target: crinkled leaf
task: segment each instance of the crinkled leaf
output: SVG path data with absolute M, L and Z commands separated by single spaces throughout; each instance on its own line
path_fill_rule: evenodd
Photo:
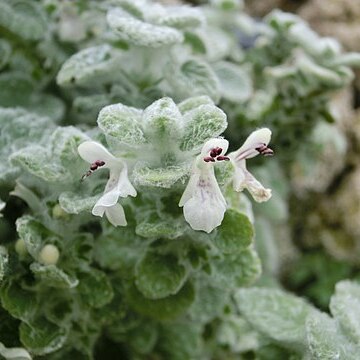
M 20 339 L 23 345 L 30 351 L 36 355 L 43 355 L 51 353 L 61 348 L 67 340 L 68 332 L 67 328 L 62 328 L 50 322 L 44 318 L 40 318 L 28 324 L 23 322 L 20 326 Z
M 157 146 L 163 146 L 178 140 L 181 135 L 183 123 L 183 118 L 177 106 L 171 98 L 166 97 L 156 101 L 146 108 L 143 114 L 142 123 L 144 130 L 145 136 Z
M 100 111 L 97 122 L 100 129 L 107 135 L 116 138 L 116 141 L 131 146 L 138 146 L 146 142 L 140 123 L 142 112 L 142 110 L 120 104 L 113 104 L 105 107 Z
M 4 278 L 6 271 L 9 259 L 7 251 L 5 247 L 1 246 L 0 247 L 0 285 Z
M 148 354 L 152 351 L 155 346 L 158 339 L 158 330 L 155 323 L 151 322 L 147 320 L 147 321 L 140 324 L 140 326 L 130 330 L 128 333 L 128 339 L 129 345 L 133 348 L 135 352 L 142 354 Z
M 27 291 L 23 289 L 17 284 L 14 282 L 10 282 L 1 287 L 0 293 L 1 297 L 1 303 L 2 307 L 10 313 L 14 318 L 26 321 L 31 318 L 37 309 L 36 295 L 32 292 Z
M 158 25 L 165 25 L 176 28 L 180 29 L 191 28 L 197 27 L 204 23 L 204 17 L 202 13 L 199 9 L 183 6 L 171 6 L 173 7 L 168 7 L 166 13 L 162 16 L 157 17 L 157 19 L 154 19 Z
M 195 296 L 192 284 L 188 282 L 183 286 L 179 292 L 174 295 L 171 295 L 165 298 L 154 300 L 146 298 L 142 294 L 134 285 L 130 287 L 127 292 L 127 296 L 130 306 L 136 311 L 153 319 L 162 321 L 177 318 L 186 311 L 194 300 Z
M 223 221 L 221 225 L 217 230 L 217 232 L 214 241 L 216 245 L 220 250 L 222 252 L 226 254 L 234 254 L 240 252 L 249 246 L 252 242 L 253 237 L 254 233 L 253 227 L 248 217 L 234 209 L 228 209 L 225 214 Z
M 0 2 L 0 24 L 12 32 L 26 40 L 39 40 L 45 36 L 47 29 L 46 19 L 41 7 L 37 2 L 21 0 L 13 0 L 9 2 Z
M 306 337 L 308 349 L 312 360 L 331 360 L 335 359 L 346 360 L 357 360 L 360 349 L 352 346 L 340 332 L 336 322 L 324 313 L 317 313 L 309 316 L 306 322 Z
M 62 86 L 74 85 L 85 86 L 94 86 L 94 84 L 100 84 L 108 81 L 111 82 L 114 78 L 114 72 L 116 72 L 119 64 L 119 53 L 106 44 L 84 49 L 69 58 L 62 66 L 57 76 L 57 83 Z
M 10 109 L 0 108 L 0 121 L 1 125 L 0 142 L 1 153 L 0 154 L 0 179 L 8 181 L 13 179 L 18 173 L 20 170 L 9 162 L 9 158 L 12 153 L 24 147 L 33 142 L 39 142 L 48 132 L 52 130 L 53 125 L 50 119 L 33 114 L 21 109 Z
M 180 100 L 187 98 L 191 96 L 207 95 L 216 102 L 219 100 L 219 84 L 217 76 L 209 65 L 205 62 L 199 59 L 192 59 L 185 62 L 175 69 L 174 65 L 166 69 L 165 75 L 167 80 L 174 89 L 174 97 Z
M 99 197 L 98 195 L 90 197 L 85 197 L 76 193 L 70 192 L 63 192 L 59 197 L 59 203 L 62 209 L 66 212 L 70 214 L 78 214 L 84 211 L 89 211 L 92 209 Z
M 220 85 L 220 92 L 223 98 L 232 102 L 238 103 L 239 102 L 244 102 L 250 98 L 252 94 L 252 81 L 250 76 L 245 69 L 239 66 L 229 62 L 221 61 L 213 65 L 215 72 L 218 77 Z
M 342 281 L 336 284 L 336 289 L 335 293 L 331 298 L 330 307 L 332 315 L 338 320 L 345 334 L 355 343 L 360 344 L 360 286 L 357 282 Z
M 245 288 L 238 291 L 235 296 L 237 305 L 241 313 L 254 328 L 263 334 L 277 342 L 302 350 L 304 349 L 305 333 L 305 320 L 309 314 L 311 317 L 316 310 L 304 300 L 291 294 L 278 289 L 270 288 Z
M 181 181 L 183 182 L 189 173 L 191 164 L 183 163 L 183 164 L 171 166 L 160 168 L 152 168 L 145 166 L 141 166 L 141 164 L 135 168 L 133 172 L 134 184 L 140 186 L 144 186 L 166 188 L 171 188 L 176 182 Z
M 78 166 L 77 159 L 80 163 L 81 161 L 79 157 L 77 147 L 84 141 L 90 139 L 83 132 L 72 126 L 66 127 L 58 127 L 53 133 L 50 140 L 50 150 L 52 155 L 57 159 L 59 159 L 62 165 L 67 168 L 74 167 L 76 168 Z
M 137 265 L 135 271 L 135 282 L 137 287 L 146 298 L 153 299 L 160 299 L 178 293 L 184 284 L 187 278 L 187 272 L 185 267 L 179 263 L 177 258 L 172 255 L 162 255 L 152 252 L 148 252 L 140 261 Z
M 40 279 L 48 286 L 58 288 L 72 288 L 77 286 L 79 282 L 76 278 L 70 276 L 60 269 L 55 265 L 42 265 L 38 263 L 34 263 L 30 265 L 30 270 Z
M 35 85 L 29 75 L 23 73 L 19 71 L 12 71 L 0 74 L 0 105 L 6 107 L 17 107 L 21 106 L 26 107 L 32 104 L 31 98 L 35 88 Z
M 146 245 L 143 240 L 137 236 L 132 229 L 128 227 L 124 227 L 115 232 L 115 231 L 109 234 L 105 234 L 96 239 L 94 253 L 95 258 L 102 267 L 106 269 L 117 270 L 125 277 L 131 276 L 136 263 L 146 249 Z
M 16 165 L 21 166 L 25 170 L 34 175 L 46 181 L 51 182 L 63 182 L 69 178 L 70 176 L 66 168 L 54 162 L 47 150 L 43 147 L 35 145 L 31 145 L 12 154 L 11 158 L 11 162 Z
M 183 101 L 178 104 L 178 107 L 181 113 L 184 114 L 201 106 L 202 105 L 214 105 L 213 101 L 210 97 L 206 95 L 201 95 L 203 96 L 197 96 L 191 97 Z
M 221 258 L 212 260 L 211 265 L 213 269 L 214 280 L 218 286 L 226 288 L 237 287 L 248 285 L 255 281 L 259 276 L 261 272 L 261 264 L 257 254 L 253 249 L 249 248 L 244 250 L 237 254 L 223 255 Z
M 159 342 L 158 341 L 160 351 L 163 355 L 165 359 L 173 360 L 196 359 L 201 358 L 201 352 L 203 343 L 202 340 L 202 328 L 198 323 L 180 322 L 176 322 L 163 325 L 160 331 Z
M 20 237 L 25 243 L 27 251 L 31 254 L 33 258 L 37 259 L 39 251 L 40 251 L 44 244 L 43 238 L 49 237 L 49 231 L 39 222 L 33 218 L 29 216 L 24 216 L 17 219 L 16 224 L 17 231 Z
M 228 294 L 221 288 L 212 285 L 203 281 L 198 281 L 196 288 L 196 296 L 194 301 L 189 310 L 189 314 L 192 320 L 196 322 L 205 323 L 209 322 L 215 318 L 215 317 L 220 316 L 229 298 Z
M 107 304 L 113 299 L 114 293 L 110 282 L 106 274 L 102 271 L 93 268 L 89 271 L 80 273 L 78 276 L 79 280 L 78 291 L 80 294 L 83 302 L 91 307 L 98 308 L 102 307 Z
M 167 26 L 159 26 L 144 22 L 117 8 L 109 10 L 107 18 L 108 23 L 118 37 L 135 45 L 142 46 L 153 47 L 157 48 L 166 45 L 170 45 L 183 42 L 183 36 L 181 32 Z
M 174 220 L 170 217 L 161 218 L 154 212 L 149 214 L 146 218 L 137 225 L 135 231 L 137 235 L 147 238 L 163 238 L 174 239 L 180 236 L 185 232 L 186 228 L 183 221 Z
M 11 53 L 11 46 L 9 42 L 5 40 L 1 39 L 0 42 L 0 70 L 8 63 Z
M 220 109 L 214 105 L 202 105 L 184 114 L 184 120 L 185 124 L 184 133 L 180 146 L 181 150 L 186 151 L 200 148 L 208 140 L 221 134 L 227 128 L 227 123 L 226 114 Z

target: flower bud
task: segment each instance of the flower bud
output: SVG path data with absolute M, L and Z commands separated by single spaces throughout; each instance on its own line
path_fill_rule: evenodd
M 55 245 L 49 244 L 48 244 L 44 246 L 40 252 L 39 257 L 39 262 L 45 265 L 55 265 L 57 262 L 59 258 L 60 254 L 58 249 Z
M 24 256 L 28 253 L 27 250 L 25 243 L 23 239 L 18 239 L 15 244 L 15 250 L 18 254 L 20 256 Z

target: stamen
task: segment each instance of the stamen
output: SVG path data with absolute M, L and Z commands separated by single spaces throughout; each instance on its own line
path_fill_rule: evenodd
M 88 177 L 96 170 L 100 167 L 104 166 L 105 164 L 105 162 L 101 160 L 96 160 L 95 162 L 90 165 L 90 170 L 88 171 L 82 176 L 80 181 L 82 182 L 83 181 Z
M 205 157 L 203 160 L 206 162 L 215 162 L 215 161 L 214 157 L 208 156 L 209 157 Z
M 256 148 L 255 150 L 257 150 L 261 155 L 268 156 L 272 156 L 274 154 L 273 150 L 266 146 L 266 144 L 262 144 L 262 145 Z
M 97 160 L 96 162 L 95 160 L 95 164 L 99 167 L 101 167 L 105 165 L 105 162 L 101 160 Z
M 217 159 L 219 161 L 228 161 L 231 159 L 229 157 L 225 156 L 217 156 L 216 160 Z
M 221 154 L 222 150 L 222 148 L 218 147 L 214 148 L 210 151 L 210 155 L 213 159 L 214 158 L 219 155 Z

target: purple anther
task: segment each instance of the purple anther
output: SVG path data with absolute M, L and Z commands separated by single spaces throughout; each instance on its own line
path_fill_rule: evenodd
M 221 154 L 222 150 L 222 148 L 218 147 L 214 148 L 210 151 L 210 156 L 214 158 L 219 155 Z
M 95 171 L 98 167 L 99 166 L 95 163 L 93 163 L 92 165 L 91 163 L 90 170 Z
M 96 162 L 95 160 L 95 164 L 99 167 L 106 165 L 105 164 L 105 162 L 101 160 L 97 160 Z
M 228 161 L 231 159 L 229 157 L 225 156 L 217 156 L 216 160 L 217 159 L 219 161 Z
M 206 156 L 203 160 L 206 162 L 215 162 L 215 159 L 213 157 L 209 156 L 207 158 Z
M 261 155 L 268 156 L 272 156 L 274 154 L 273 150 L 266 146 L 266 144 L 262 144 L 262 145 L 256 148 L 256 149 Z

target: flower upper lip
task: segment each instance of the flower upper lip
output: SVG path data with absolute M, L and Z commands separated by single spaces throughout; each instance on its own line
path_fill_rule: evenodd
M 110 175 L 103 194 L 93 207 L 92 212 L 93 215 L 102 217 L 105 213 L 110 222 L 115 226 L 119 225 L 123 226 L 127 225 L 123 207 L 118 203 L 119 197 L 136 196 L 137 194 L 128 177 L 127 164 L 122 160 L 113 156 L 103 145 L 93 141 L 87 141 L 79 145 L 78 150 L 80 156 L 91 164 L 97 165 L 95 170 L 99 167 L 108 168 L 110 171 Z

